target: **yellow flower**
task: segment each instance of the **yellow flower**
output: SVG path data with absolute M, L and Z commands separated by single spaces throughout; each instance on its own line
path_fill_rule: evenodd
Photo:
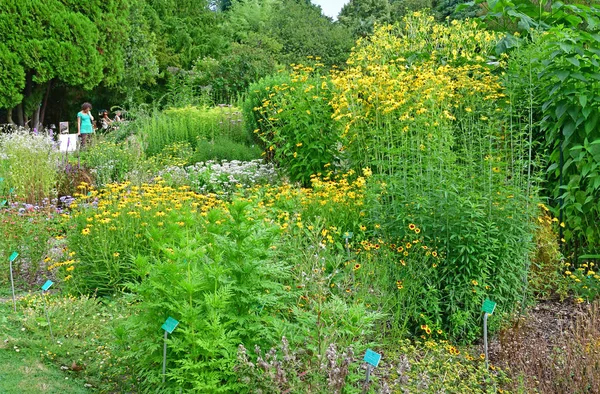
M 114 253 L 113 254 L 114 257 L 119 257 L 120 255 L 120 253 L 118 252 L 116 252 Z
M 361 268 L 361 265 L 357 263 L 357 265 L 356 263 L 353 267 L 354 272 L 355 271 Z
M 90 231 L 90 229 L 89 228 L 85 228 L 80 232 L 84 235 L 89 235 Z

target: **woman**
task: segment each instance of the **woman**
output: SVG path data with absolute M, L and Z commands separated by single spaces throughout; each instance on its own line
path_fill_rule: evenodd
M 93 123 L 94 119 L 91 113 L 92 107 L 90 103 L 84 102 L 81 108 L 81 111 L 77 114 L 78 122 L 78 134 L 81 139 L 81 145 L 82 147 L 86 145 L 90 136 L 94 131 Z
M 108 111 L 104 110 L 102 114 L 101 123 L 102 130 L 106 132 L 108 130 L 112 123 L 112 121 L 109 117 Z

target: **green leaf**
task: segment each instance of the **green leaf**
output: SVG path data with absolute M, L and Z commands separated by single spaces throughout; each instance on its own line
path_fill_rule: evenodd
M 566 58 L 567 61 L 577 67 L 580 67 L 580 63 L 578 59 L 574 57 L 570 57 Z
M 562 131 L 563 135 L 567 138 L 567 140 L 572 136 L 575 130 L 576 126 L 574 122 L 570 120 L 568 120 L 563 126 Z

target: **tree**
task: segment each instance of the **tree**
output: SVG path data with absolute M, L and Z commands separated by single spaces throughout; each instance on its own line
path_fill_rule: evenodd
M 2 43 L 0 43 L 0 108 L 12 108 L 20 103 L 23 97 L 22 92 L 25 80 L 25 73 L 23 68 L 19 62 L 18 58 L 15 54 L 10 52 L 8 48 Z M 8 122 L 12 124 L 12 111 L 8 111 Z
M 363 37 L 372 33 L 375 25 L 387 23 L 391 22 L 391 8 L 389 0 L 350 0 L 342 9 L 339 16 L 339 21 L 344 25 L 350 29 L 355 36 Z
M 339 23 L 335 23 L 329 18 L 323 15 L 321 8 L 305 1 L 284 0 L 276 11 L 272 21 L 271 30 L 273 35 L 283 46 L 280 61 L 285 64 L 305 62 L 307 56 L 320 57 L 322 62 L 327 66 L 338 65 L 345 63 L 354 42 L 349 29 Z
M 9 116 L 16 104 L 18 122 L 22 125 L 29 123 L 31 127 L 36 127 L 43 118 L 48 95 L 52 84 L 58 82 L 71 86 L 80 86 L 86 89 L 91 89 L 103 81 L 108 85 L 115 84 L 121 79 L 123 68 L 123 41 L 127 37 L 125 25 L 120 14 L 125 5 L 124 0 L 98 0 L 85 3 L 66 0 L 3 0 L 0 4 L 0 35 L 3 39 L 6 50 L 0 48 L 0 56 L 3 56 L 3 68 L 11 67 L 10 77 L 0 79 L 0 106 L 8 108 Z M 5 54 L 10 51 L 18 60 Z

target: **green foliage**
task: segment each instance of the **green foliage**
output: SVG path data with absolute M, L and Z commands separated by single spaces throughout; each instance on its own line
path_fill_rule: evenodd
M 466 7 L 461 5 L 469 2 L 466 0 L 440 0 L 435 2 L 435 7 L 431 7 L 435 9 L 437 19 L 442 21 L 449 17 L 449 18 L 456 19 L 472 18 L 478 15 L 480 10 L 479 6 L 474 4 Z M 460 7 L 458 11 L 456 7 Z
M 250 145 L 234 141 L 224 136 L 218 136 L 212 141 L 205 141 L 207 140 L 198 141 L 195 152 L 192 159 L 193 163 L 204 162 L 211 160 L 221 161 L 230 160 L 248 161 L 261 158 L 262 149 L 256 145 Z
M 57 168 L 59 155 L 53 143 L 45 134 L 31 134 L 22 130 L 9 134 L 0 134 L 0 177 L 5 179 L 0 187 L 13 189 L 11 198 L 32 203 L 41 203 L 43 199 L 53 197 L 52 193 L 57 180 Z
M 544 205 L 540 204 L 541 210 L 538 219 L 538 227 L 535 236 L 536 247 L 532 255 L 531 262 L 531 269 L 528 281 L 535 296 L 541 299 L 548 299 L 555 295 L 560 296 L 561 300 L 567 296 L 566 283 L 562 274 L 563 268 L 563 258 L 558 241 L 558 219 L 551 217 L 548 212 L 548 208 Z
M 529 0 L 519 0 L 515 1 L 503 0 L 475 0 L 458 6 L 457 12 L 461 12 L 475 5 L 479 5 L 486 11 L 481 17 L 490 28 L 507 32 L 519 31 L 525 34 L 537 30 L 547 30 L 551 27 L 562 25 L 573 28 L 586 28 L 597 29 L 598 23 L 593 14 L 600 12 L 598 5 L 593 5 L 591 1 L 581 0 L 570 1 L 576 4 L 568 4 L 569 1 L 561 2 Z
M 195 84 L 208 87 L 213 101 L 221 103 L 231 102 L 246 90 L 251 83 L 275 71 L 275 62 L 272 53 L 264 49 L 259 42 L 254 45 L 233 43 L 228 54 L 217 60 L 206 58 L 195 64 L 194 70 L 197 74 L 193 79 Z
M 321 57 L 322 61 L 327 67 L 342 66 L 347 58 L 353 43 L 351 32 L 343 26 L 332 22 L 331 19 L 322 15 L 319 7 L 307 1 L 285 0 L 275 11 L 272 22 L 272 36 L 282 44 L 282 53 L 279 59 L 285 65 L 304 62 L 307 56 Z
M 181 108 L 171 108 L 161 112 L 156 111 L 149 115 L 141 117 L 135 121 L 138 134 L 142 140 L 147 154 L 151 156 L 160 153 L 167 145 L 178 142 L 185 142 L 196 148 L 198 143 L 204 140 L 213 141 L 219 136 L 226 137 L 234 141 L 243 143 L 249 139 L 242 124 L 242 115 L 236 107 L 222 106 L 213 108 L 188 106 Z
M 214 57 L 222 52 L 227 44 L 222 25 L 223 14 L 211 11 L 209 7 L 210 2 L 206 0 L 145 0 L 150 7 L 148 13 L 152 20 L 152 28 L 158 38 L 157 47 L 160 51 L 156 54 L 160 69 L 164 70 L 168 67 L 178 67 L 188 70 L 197 59 L 207 56 Z
M 256 115 L 245 114 L 247 118 L 257 118 L 258 128 L 254 131 L 265 146 L 267 159 L 274 161 L 287 172 L 291 181 L 308 185 L 313 174 L 323 172 L 337 161 L 338 151 L 338 132 L 331 118 L 332 109 L 329 105 L 331 94 L 331 87 L 328 78 L 319 74 L 319 63 L 314 67 L 294 66 L 294 71 L 283 83 L 264 87 L 264 82 L 249 88 L 257 94 L 252 94 L 244 105 L 244 111 L 252 110 Z M 249 108 L 259 100 L 259 105 Z M 264 90 L 255 92 L 262 87 L 263 84 Z
M 333 79 L 340 93 L 333 98 L 334 116 L 344 127 L 343 141 L 354 166 L 371 166 L 378 182 L 372 184 L 367 205 L 371 208 L 371 219 L 381 223 L 387 234 L 402 240 L 406 226 L 416 223 L 422 231 L 425 244 L 440 253 L 443 259 L 433 275 L 430 292 L 439 292 L 431 310 L 421 306 L 423 315 L 437 323 L 452 337 L 470 340 L 478 335 L 481 302 L 487 297 L 493 298 L 509 313 L 523 298 L 523 283 L 527 270 L 533 235 L 532 214 L 533 177 L 526 169 L 534 165 L 529 156 L 527 134 L 517 130 L 503 131 L 505 96 L 498 80 L 484 64 L 497 40 L 495 34 L 481 31 L 474 22 L 454 22 L 448 26 L 434 24 L 433 17 L 416 14 L 407 18 L 397 27 L 381 27 L 369 41 L 360 42 L 348 62 L 350 67 Z
M 600 193 L 600 139 L 597 133 L 600 122 L 600 108 L 597 104 L 600 99 L 600 76 L 597 72 L 600 62 L 600 51 L 595 49 L 600 41 L 600 36 L 579 30 L 554 29 L 551 35 L 546 36 L 545 45 L 549 58 L 542 60 L 543 69 L 540 75 L 541 79 L 550 82 L 549 91 L 544 91 L 546 99 L 542 105 L 543 117 L 542 128 L 545 134 L 546 146 L 550 153 L 548 173 L 549 189 L 558 204 L 558 213 L 567 226 L 563 233 L 565 239 L 573 249 L 587 250 L 591 252 L 597 251 L 600 244 L 600 206 L 598 200 Z M 600 28 L 600 10 L 595 20 Z
M 145 0 L 134 0 L 129 2 L 129 13 L 127 22 L 128 32 L 128 41 L 125 47 L 125 54 L 124 63 L 125 69 L 121 88 L 125 90 L 128 100 L 136 102 L 143 99 L 146 93 L 141 89 L 145 85 L 150 85 L 154 84 L 159 73 L 158 60 L 156 54 L 158 50 L 156 34 L 151 28 L 150 23 L 147 19 L 147 13 L 152 11 Z
M 0 91 L 2 91 L 2 95 L 0 95 L 0 108 L 12 108 L 21 102 L 23 97 L 22 90 L 25 85 L 25 73 L 23 67 L 19 62 L 18 56 L 9 50 L 3 42 L 0 46 L 0 80 L 2 83 L 0 86 Z
M 98 185 L 105 185 L 111 183 L 124 181 L 129 173 L 141 164 L 140 156 L 142 153 L 139 146 L 138 147 L 127 141 L 119 143 L 115 143 L 101 138 L 97 138 L 86 149 L 81 152 L 81 163 L 90 169 L 91 174 Z
M 340 23 L 349 28 L 354 36 L 366 37 L 374 31 L 375 25 L 387 24 L 391 22 L 391 8 L 389 0 L 350 0 L 341 10 L 339 16 Z
M 23 282 L 31 283 L 35 281 L 41 262 L 44 258 L 48 248 L 48 242 L 52 236 L 58 233 L 60 220 L 55 210 L 50 205 L 42 208 L 27 205 L 19 205 L 0 210 L 0 234 L 3 238 L 0 242 L 0 256 L 2 264 L 2 282 L 9 286 L 9 257 L 15 250 L 20 256 L 12 263 L 14 277 L 17 285 Z
M 137 276 L 144 278 L 141 282 L 129 286 L 136 298 L 135 316 L 128 323 L 132 348 L 126 359 L 135 360 L 135 367 L 148 389 L 161 386 L 160 370 L 155 367 L 162 361 L 162 345 L 156 338 L 156 327 L 169 315 L 180 321 L 180 327 L 170 336 L 166 387 L 205 392 L 233 392 L 241 388 L 232 374 L 239 342 L 250 345 L 272 343 L 281 318 L 277 308 L 288 295 L 281 284 L 290 273 L 285 265 L 270 258 L 269 247 L 275 238 L 276 231 L 261 220 L 254 221 L 249 215 L 247 203 L 237 202 L 229 206 L 229 213 L 216 209 L 207 214 L 204 230 L 195 231 L 193 239 L 183 232 L 163 232 L 150 246 L 160 254 L 157 260 L 139 255 L 133 259 Z
M 586 257 L 581 264 L 577 264 L 565 263 L 564 274 L 570 289 L 576 298 L 575 299 L 576 303 L 581 303 L 585 301 L 592 302 L 600 296 L 600 276 L 597 272 L 600 262 L 599 264 L 600 255 L 581 256 Z
M 2 55 L 12 74 L 9 79 L 2 79 L 8 85 L 2 88 L 3 97 L 0 101 L 4 106 L 11 107 L 20 102 L 19 96 L 24 95 L 26 115 L 38 110 L 42 100 L 42 96 L 46 86 L 51 81 L 58 81 L 69 86 L 82 86 L 88 89 L 95 87 L 103 80 L 108 86 L 114 85 L 122 78 L 124 50 L 123 42 L 127 39 L 123 9 L 127 10 L 125 2 L 120 0 L 86 2 L 85 7 L 79 2 L 66 0 L 41 1 L 37 0 L 17 1 L 10 0 L 0 3 L 0 34 L 3 38 L 3 47 L 17 56 L 19 64 L 15 64 L 15 58 Z M 15 17 L 20 22 L 15 24 Z

